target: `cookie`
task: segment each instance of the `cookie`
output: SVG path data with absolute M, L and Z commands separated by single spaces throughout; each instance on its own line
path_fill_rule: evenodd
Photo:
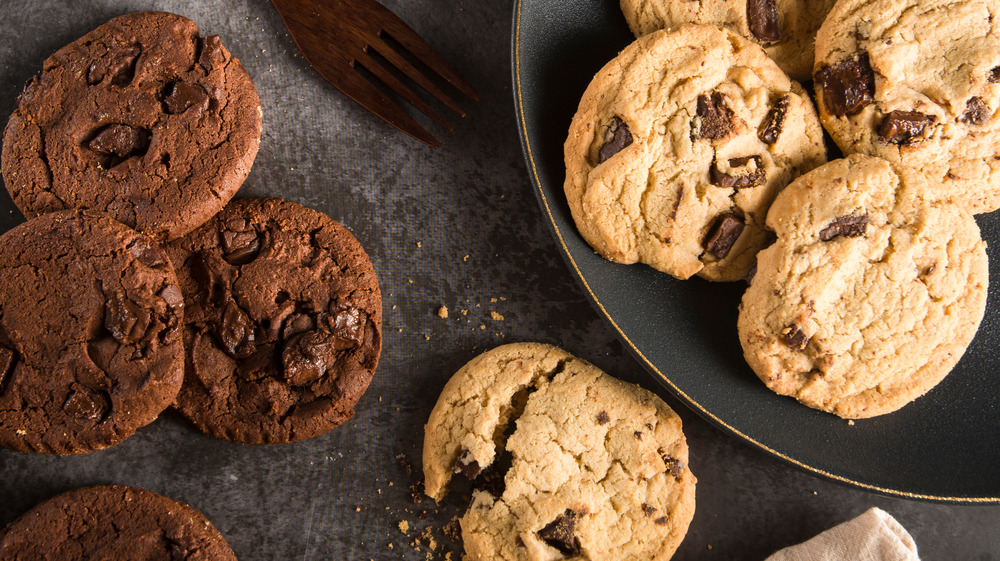
M 747 362 L 771 390 L 845 418 L 865 418 L 892 412 L 927 392 L 949 373 L 974 337 L 985 311 L 989 263 L 976 221 L 962 207 L 934 198 L 926 181 L 919 175 L 898 175 L 885 160 L 858 154 L 827 164 L 796 180 L 775 199 L 766 223 L 777 232 L 777 243 L 759 253 L 756 274 L 742 300 L 738 321 L 739 336 Z
M 239 61 L 228 52 L 217 35 L 200 38 L 196 24 L 181 16 L 160 12 L 140 12 L 117 17 L 53 54 L 44 63 L 42 73 L 28 81 L 3 134 L 2 176 L 15 204 L 28 218 L 59 210 L 79 207 L 98 210 L 161 241 L 175 238 L 189 232 L 219 211 L 241 186 L 255 158 L 261 135 L 261 105 L 254 86 Z
M 714 281 L 738 280 L 748 272 L 757 251 L 769 240 L 763 224 L 770 201 L 790 180 L 826 161 L 822 130 L 809 97 L 798 84 L 788 79 L 760 48 L 731 32 L 710 26 L 686 25 L 673 32 L 658 31 L 636 40 L 598 73 L 585 91 L 563 147 L 567 174 L 564 188 L 573 218 L 583 238 L 602 256 L 617 263 L 644 263 L 683 280 L 695 274 Z
M 221 534 L 202 514 L 185 504 L 143 489 L 118 485 L 107 485 L 82 488 L 61 494 L 40 504 L 0 531 L 0 559 L 7 561 L 26 561 L 44 559 L 51 561 L 80 561 L 102 559 L 119 559 L 155 561 L 236 561 L 236 557 Z
M 688 450 L 679 417 L 655 394 L 607 375 L 594 366 L 554 346 L 520 342 L 497 347 L 471 360 L 446 383 L 425 427 L 423 462 L 426 494 L 440 502 L 454 473 L 478 482 L 499 483 L 499 488 L 475 488 L 470 507 L 460 521 L 467 560 L 524 560 L 573 558 L 653 560 L 668 559 L 683 539 L 694 512 L 696 479 L 688 466 Z
M 381 298 L 375 272 L 360 244 L 345 228 L 323 214 L 290 202 L 273 199 L 236 199 L 200 228 L 166 247 L 177 268 L 186 308 L 184 335 L 187 351 L 184 382 L 175 407 L 202 431 L 218 438 L 252 444 L 296 441 L 319 435 L 345 422 L 374 375 L 381 348 Z
M 689 0 L 620 0 L 620 5 L 630 28 L 637 38 L 657 30 L 674 28 L 686 23 L 706 24 L 726 28 L 760 45 L 786 74 L 798 81 L 808 81 L 811 77 L 814 60 L 814 43 L 817 32 L 836 0 L 703 0 L 696 2 Z
M 180 329 L 184 311 L 181 293 L 166 254 L 147 237 L 97 212 L 72 210 L 47 214 L 16 227 L 0 237 L 0 445 L 14 450 L 64 455 L 89 452 L 119 443 L 156 418 L 175 399 L 183 379 L 183 345 Z
M 1000 21 L 993 21 L 1000 7 L 994 0 L 843 0 L 832 10 L 817 36 L 815 80 L 817 103 L 825 127 L 844 153 L 862 153 L 882 157 L 908 173 L 917 172 L 929 177 L 931 185 L 975 214 L 1000 209 L 1000 119 L 996 115 L 1000 100 Z

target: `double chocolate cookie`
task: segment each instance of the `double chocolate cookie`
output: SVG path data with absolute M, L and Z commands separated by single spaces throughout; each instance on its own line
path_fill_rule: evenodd
M 100 213 L 71 210 L 48 214 L 14 228 L 0 238 L 0 445 L 17 450 L 62 454 L 84 453 L 114 445 L 149 423 L 175 399 L 183 377 L 183 344 L 180 330 L 183 314 L 182 296 L 166 254 L 142 235 Z
M 195 23 L 183 17 L 163 12 L 143 12 L 119 16 L 51 55 L 45 62 L 41 74 L 28 81 L 4 132 L 1 173 L 14 202 L 27 218 L 70 207 L 102 210 L 123 223 L 162 240 L 175 238 L 192 230 L 220 210 L 236 192 L 248 174 L 258 149 L 261 131 L 261 105 L 255 89 L 243 66 L 225 49 L 218 36 L 200 37 Z
M 115 485 L 82 488 L 59 495 L 40 504 L 0 531 L 0 559 L 7 561 L 32 561 L 43 559 L 51 561 L 126 560 L 167 561 L 236 561 L 236 557 L 221 534 L 202 514 L 185 504 L 139 488 Z
M 325 432 L 351 418 L 354 406 L 369 385 L 377 365 L 381 346 L 381 297 L 375 273 L 361 245 L 345 228 L 321 213 L 281 199 L 235 199 L 206 224 L 166 248 L 176 266 L 187 309 L 184 333 L 187 351 L 185 380 L 175 406 L 203 432 L 220 438 L 247 443 L 272 443 L 302 440 Z

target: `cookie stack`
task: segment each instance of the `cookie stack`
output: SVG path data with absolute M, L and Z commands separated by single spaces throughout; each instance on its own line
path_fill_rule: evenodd
M 638 39 L 601 70 L 584 93 L 565 145 L 567 201 L 581 235 L 600 255 L 620 263 L 642 262 L 683 280 L 695 274 L 714 282 L 744 278 L 751 284 L 742 300 L 737 328 L 747 362 L 771 390 L 848 419 L 870 417 L 894 411 L 933 388 L 954 367 L 973 338 L 985 312 L 988 270 L 985 246 L 972 215 L 1000 208 L 1000 157 L 995 148 L 1000 129 L 1000 29 L 993 19 L 1000 6 L 995 0 L 886 0 L 699 2 L 621 0 L 622 9 Z M 824 129 L 846 157 L 825 164 Z M 812 79 L 817 111 L 806 88 L 786 77 Z
M 374 270 L 360 243 L 345 228 L 321 213 L 278 199 L 230 200 L 246 178 L 259 147 L 262 107 L 249 75 L 215 35 L 201 38 L 193 21 L 170 13 L 145 12 L 119 16 L 50 56 L 41 74 L 28 82 L 4 131 L 2 171 L 7 190 L 29 221 L 4 234 L 0 247 L 0 445 L 17 450 L 55 454 L 81 454 L 118 444 L 172 405 L 206 434 L 243 443 L 289 442 L 319 435 L 344 422 L 372 379 L 381 349 L 381 298 Z

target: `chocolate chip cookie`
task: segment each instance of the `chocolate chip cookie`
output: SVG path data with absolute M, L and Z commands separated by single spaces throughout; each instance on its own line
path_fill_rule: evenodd
M 771 200 L 790 180 L 826 161 L 821 125 L 807 94 L 755 45 L 729 31 L 705 25 L 686 25 L 673 32 L 657 31 L 633 42 L 597 74 L 585 92 L 571 124 L 564 151 L 567 174 L 564 188 L 572 215 L 583 238 L 603 257 L 619 263 L 642 262 L 683 280 L 695 274 L 714 281 L 739 280 L 750 270 L 756 252 L 769 240 L 763 221 Z
M 143 489 L 116 485 L 106 485 L 78 489 L 59 495 L 40 504 L 0 531 L 0 559 L 7 561 L 30 561 L 44 559 L 51 561 L 81 561 L 103 559 L 161 561 L 236 561 L 236 557 L 221 534 L 202 514 L 185 504 Z
M 821 167 L 793 182 L 775 199 L 766 223 L 777 232 L 777 243 L 759 253 L 756 274 L 743 298 L 737 325 L 746 360 L 761 379 L 776 393 L 792 396 L 807 405 L 847 418 L 871 417 L 895 411 L 930 390 L 950 372 L 972 340 L 985 313 L 988 270 L 985 246 L 974 218 L 961 207 L 934 198 L 922 175 L 898 175 L 885 160 L 857 154 Z
M 1000 6 L 994 0 L 841 0 L 818 33 L 815 78 L 817 102 L 824 125 L 844 153 L 863 153 L 882 157 L 904 170 L 925 174 L 935 188 L 976 214 L 1000 208 L 1000 121 L 996 116 L 1000 98 L 1000 18 L 996 18 Z
M 44 215 L 12 229 L 0 238 L 0 445 L 20 451 L 59 454 L 84 453 L 117 444 L 154 420 L 175 399 L 183 377 L 183 345 L 180 329 L 183 316 L 183 301 L 176 277 L 165 253 L 145 236 L 95 211 L 69 210 Z
M 817 32 L 836 0 L 620 0 L 621 8 L 633 33 L 639 37 L 660 29 L 670 29 L 685 23 L 707 24 L 726 28 L 761 46 L 783 71 L 795 80 L 804 81 L 811 79 L 814 59 L 814 43 Z
M 184 332 L 187 353 L 185 379 L 175 406 L 202 431 L 213 436 L 244 443 L 275 443 L 301 440 L 324 433 L 352 417 L 354 406 L 372 380 L 381 348 L 381 297 L 375 273 L 361 245 L 345 228 L 323 214 L 280 199 L 236 199 L 202 227 L 166 247 L 176 265 L 187 311 Z
M 257 152 L 261 133 L 261 105 L 254 86 L 239 61 L 228 52 L 217 35 L 200 38 L 196 24 L 181 16 L 160 12 L 140 12 L 117 17 L 48 57 L 40 74 L 28 81 L 5 128 L 2 155 L 2 175 L 14 202 L 27 217 L 69 208 L 86 208 L 104 211 L 118 220 L 159 240 L 173 239 L 194 229 L 220 210 L 236 192 L 248 174 Z
M 668 559 L 681 542 L 694 513 L 696 480 L 688 465 L 688 450 L 679 417 L 655 394 L 613 378 L 592 365 L 553 346 L 529 343 L 503 345 L 480 355 L 461 368 L 446 384 L 425 428 L 423 459 L 426 493 L 437 501 L 443 498 L 453 474 L 474 480 L 473 501 L 460 522 L 467 559 L 503 561 L 571 558 L 653 560 Z

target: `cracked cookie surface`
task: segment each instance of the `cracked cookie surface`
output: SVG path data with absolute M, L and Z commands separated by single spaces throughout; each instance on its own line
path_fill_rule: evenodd
M 926 182 L 916 175 L 899 177 L 885 160 L 856 154 L 821 167 L 795 181 L 778 196 L 768 215 L 767 224 L 777 232 L 777 242 L 759 253 L 756 274 L 742 300 L 738 323 L 740 340 L 748 363 L 769 388 L 780 394 L 792 396 L 808 406 L 848 418 L 870 417 L 895 411 L 930 390 L 950 372 L 972 340 L 985 311 L 988 271 L 985 247 L 975 220 L 962 207 L 934 198 Z
M 713 281 L 740 280 L 752 266 L 754 254 L 769 240 L 763 222 L 772 198 L 795 177 L 826 161 L 820 123 L 808 95 L 773 63 L 760 48 L 731 32 L 710 26 L 686 25 L 673 32 L 658 31 L 638 39 L 598 72 L 582 97 L 563 149 L 567 173 L 564 189 L 575 223 L 583 238 L 603 257 L 618 263 L 644 263 L 683 280 L 695 274 Z
M 931 186 L 975 214 L 1000 209 L 1000 119 L 996 116 L 1000 103 L 1000 3 L 992 0 L 845 0 L 839 2 L 817 34 L 815 74 L 817 103 L 824 125 L 844 153 L 863 153 L 885 158 L 907 173 L 923 173 L 930 179 Z
M 473 485 L 492 474 L 503 479 L 498 489 L 477 488 L 460 526 L 468 560 L 614 559 L 665 560 L 671 556 L 683 538 L 695 510 L 695 478 L 688 466 L 688 450 L 679 417 L 655 394 L 613 378 L 592 365 L 553 346 L 531 343 L 516 343 L 498 347 L 473 359 L 455 374 L 445 386 L 425 428 L 423 459 L 426 494 L 438 501 L 443 498 L 454 473 L 473 479 Z M 496 473 L 505 463 L 511 464 L 505 473 Z
M 814 57 L 814 43 L 817 32 L 836 0 L 620 0 L 621 7 L 630 28 L 637 37 L 662 29 L 674 28 L 685 23 L 713 25 L 726 28 L 760 45 L 771 59 L 787 74 L 795 80 L 804 81 L 811 79 Z
M 42 73 L 28 81 L 5 128 L 2 155 L 2 174 L 7 188 L 19 209 L 28 217 L 69 208 L 86 208 L 104 211 L 116 219 L 159 240 L 173 239 L 190 231 L 219 211 L 241 186 L 256 156 L 261 135 L 261 106 L 255 88 L 239 61 L 228 52 L 217 36 L 200 37 L 195 23 L 178 15 L 160 12 L 140 12 L 117 17 L 53 54 L 44 63 Z
M 321 434 L 347 421 L 375 373 L 381 348 L 381 298 L 375 272 L 361 245 L 345 228 L 322 213 L 279 199 L 235 199 L 202 227 L 165 247 L 176 267 L 186 306 L 184 333 L 186 347 L 185 380 L 175 406 L 202 431 L 216 437 L 246 443 L 269 443 L 297 441 Z
M 236 557 L 221 534 L 202 514 L 185 504 L 143 489 L 118 485 L 104 485 L 77 489 L 54 497 L 38 505 L 0 531 L 0 557 L 6 561 L 25 561 L 43 559 L 54 561 L 81 561 L 97 559 L 121 559 L 157 561 L 236 561 Z

